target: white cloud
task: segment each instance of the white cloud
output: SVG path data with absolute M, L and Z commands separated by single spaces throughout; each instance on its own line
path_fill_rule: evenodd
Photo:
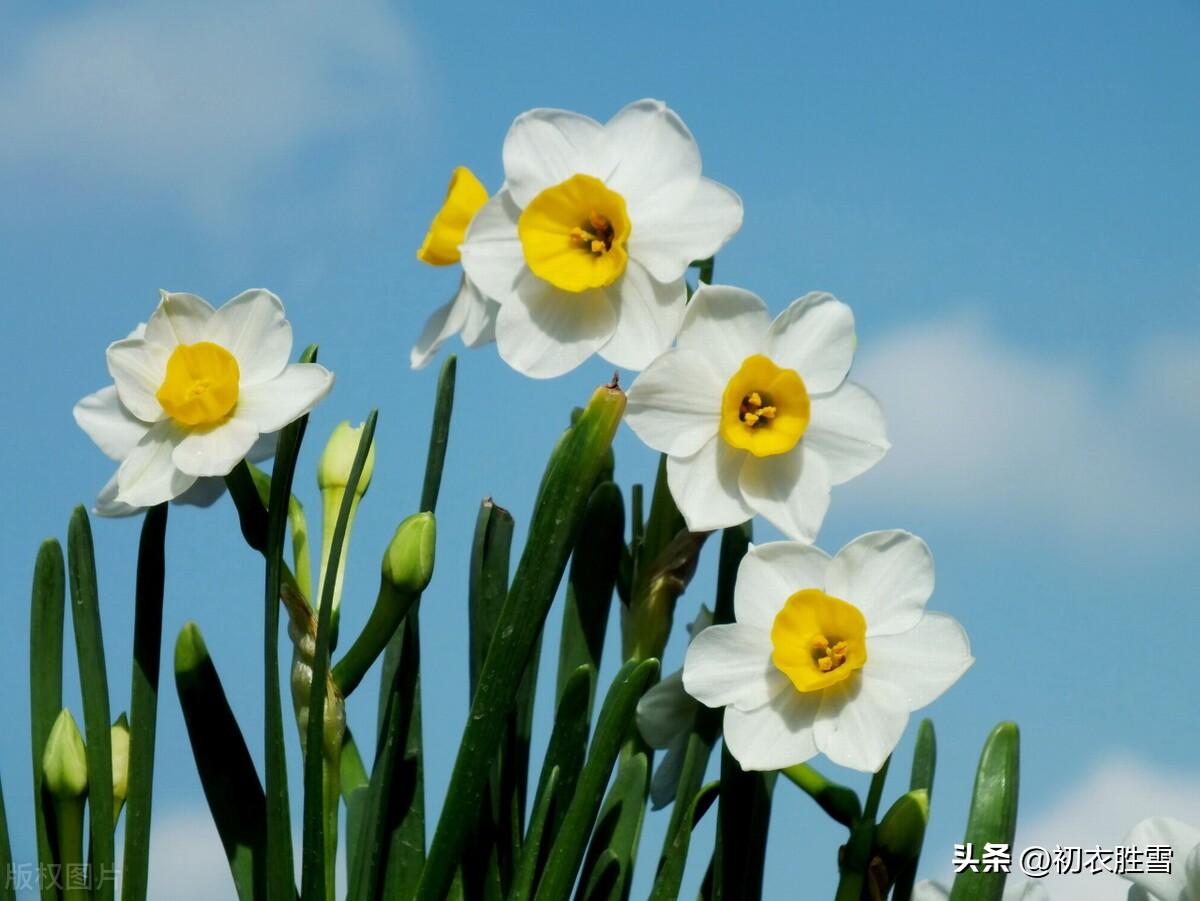
M 194 810 L 184 809 L 160 813 L 156 812 L 152 822 L 151 851 L 148 890 L 148 898 L 169 898 L 173 901 L 218 901 L 237 898 L 222 844 L 207 809 L 199 808 Z
M 1144 762 L 1118 757 L 1100 761 L 1057 798 L 1051 800 L 1044 811 L 1020 824 L 1014 845 L 1018 849 L 1036 845 L 1052 850 L 1055 846 L 1072 847 L 1110 848 L 1121 844 L 1136 823 L 1150 816 L 1170 816 L 1193 824 L 1200 820 L 1200 773 L 1170 772 L 1152 768 Z M 1090 875 L 1051 875 L 1042 881 L 1054 901 L 1124 901 L 1129 885 L 1127 881 L 1110 874 L 1095 876 Z
M 7 61 L 0 62 L 0 121 L 5 123 L 0 162 L 10 170 L 30 167 L 86 187 L 101 184 L 117 192 L 149 190 L 179 201 L 208 221 L 221 220 L 238 208 L 238 195 L 296 164 L 300 153 L 325 139 L 345 141 L 415 115 L 419 104 L 413 43 L 395 14 L 375 0 L 343 4 L 167 4 L 143 3 L 98 6 L 50 19 L 25 36 Z
M 919 507 L 1023 527 L 1035 525 L 1085 540 L 1103 536 L 1152 542 L 1185 525 L 1195 527 L 1200 503 L 1200 476 L 1192 458 L 1200 431 L 1200 338 L 1164 337 L 1141 342 L 1100 372 L 1072 358 L 1014 348 L 997 338 L 980 319 L 966 314 L 900 331 L 863 350 L 854 377 L 872 389 L 885 405 L 893 447 L 882 463 L 861 479 L 858 501 Z

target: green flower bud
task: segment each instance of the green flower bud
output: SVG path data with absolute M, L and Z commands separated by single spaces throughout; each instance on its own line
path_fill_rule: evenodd
M 119 810 L 127 796 L 128 784 L 130 742 L 130 732 L 126 714 L 122 713 L 111 728 L 111 743 L 112 779 L 115 810 Z
M 69 710 L 63 709 L 53 725 L 43 753 L 43 784 L 54 798 L 63 800 L 84 798 L 88 789 L 88 771 L 85 745 L 77 725 Z
M 425 512 L 410 516 L 399 525 L 385 553 L 382 564 L 382 577 L 397 591 L 415 593 L 423 591 L 432 578 L 435 560 L 436 524 L 432 513 Z
M 886 813 L 876 830 L 875 841 L 880 851 L 894 862 L 916 860 L 920 853 L 929 816 L 929 792 L 924 789 L 915 789 L 901 796 Z
M 343 421 L 334 430 L 327 442 L 318 465 L 317 481 L 322 493 L 322 546 L 319 587 L 324 585 L 338 516 L 346 491 L 359 443 L 363 435 L 364 425 L 353 427 Z M 375 463 L 375 443 L 372 439 L 352 500 L 334 585 L 332 601 L 333 622 L 336 633 L 350 533 L 359 502 L 369 487 Z

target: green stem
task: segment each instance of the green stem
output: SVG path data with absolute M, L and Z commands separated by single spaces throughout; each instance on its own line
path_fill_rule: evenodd
M 59 869 L 59 882 L 63 887 L 63 901 L 88 901 L 89 893 L 85 876 L 83 849 L 84 815 L 84 797 L 70 799 L 58 799 L 54 803 Z
M 846 847 L 835 901 L 861 901 L 872 848 L 877 815 L 890 761 L 890 755 L 871 780 L 863 815 L 851 830 L 851 835 Z
M 338 837 L 340 791 L 339 764 L 326 760 L 323 765 L 322 778 L 322 793 L 323 813 L 325 820 L 325 877 L 326 901 L 335 901 L 336 864 Z

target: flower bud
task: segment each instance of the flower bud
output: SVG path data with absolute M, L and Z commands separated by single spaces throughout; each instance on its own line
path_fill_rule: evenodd
M 130 747 L 130 735 L 127 717 L 123 712 L 111 728 L 111 747 L 112 779 L 114 803 L 114 817 L 118 814 L 127 797 Z
M 63 709 L 56 720 L 48 737 L 43 754 L 43 783 L 48 792 L 57 800 L 80 799 L 86 795 L 88 788 L 88 771 L 85 745 L 77 725 L 69 710 Z
M 435 559 L 436 523 L 432 513 L 425 512 L 410 516 L 399 525 L 385 553 L 382 564 L 382 576 L 391 587 L 399 591 L 416 594 L 423 591 L 432 578 Z
M 886 813 L 876 830 L 875 841 L 880 850 L 894 861 L 915 861 L 920 854 L 929 813 L 929 795 L 926 789 L 915 789 L 901 796 Z
M 323 492 L 332 489 L 345 489 L 349 481 L 351 471 L 363 430 L 363 424 L 353 428 L 348 422 L 344 421 L 336 426 L 326 444 L 318 465 L 318 486 Z M 375 461 L 375 446 L 373 440 L 365 460 L 363 470 L 357 486 L 356 495 L 360 497 L 365 494 L 372 477 Z

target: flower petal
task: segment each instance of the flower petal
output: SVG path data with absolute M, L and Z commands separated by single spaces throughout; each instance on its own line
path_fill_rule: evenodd
M 263 289 L 253 289 L 241 293 L 222 306 L 212 317 L 205 330 L 206 339 L 223 347 L 237 359 L 240 372 L 240 383 L 243 388 L 264 382 L 280 374 L 288 362 L 292 348 L 293 338 L 291 324 L 287 321 L 282 303 L 276 295 Z
M 934 588 L 934 566 L 931 551 L 922 539 L 904 530 L 884 530 L 865 534 L 851 541 L 835 555 L 827 573 L 827 592 L 859 607 L 866 619 L 868 636 L 894 635 L 913 628 L 921 618 L 926 604 Z
M 958 621 L 945 614 L 931 612 L 925 614 L 913 628 L 900 634 L 869 637 L 867 643 L 867 662 L 863 670 L 872 677 L 892 683 L 900 689 L 907 701 L 909 710 L 915 711 L 931 703 L 959 679 L 974 662 L 966 632 Z
M 236 409 L 236 417 L 253 422 L 261 434 L 277 431 L 307 413 L 329 393 L 335 380 L 333 374 L 319 364 L 314 363 L 288 364 L 279 375 L 271 380 L 248 387 L 241 392 Z
M 1164 846 L 1169 845 L 1173 850 L 1171 872 L 1162 874 L 1128 873 L 1123 876 L 1161 901 L 1185 901 L 1189 885 L 1185 863 L 1193 849 L 1200 844 L 1200 829 L 1171 817 L 1151 817 L 1136 824 L 1124 842 L 1126 846 L 1144 849 L 1149 845 Z
M 794 541 L 780 541 L 752 546 L 739 565 L 734 592 L 735 618 L 740 623 L 747 623 L 769 632 L 777 615 L 791 595 L 804 588 L 823 588 L 830 556 L 814 546 Z
M 645 99 L 627 105 L 610 119 L 603 128 L 604 157 L 613 166 L 605 179 L 608 186 L 624 196 L 634 222 L 641 228 L 638 210 L 648 211 L 665 206 L 678 208 L 678 198 L 689 196 L 701 174 L 701 156 L 694 137 L 677 114 L 660 101 Z
M 628 244 L 630 256 L 646 267 L 657 280 L 666 281 L 681 277 L 692 261 L 706 259 L 714 255 L 742 226 L 743 210 L 740 197 L 730 189 L 708 178 L 699 178 L 688 194 L 671 205 L 665 204 L 629 213 L 635 225 Z
M 476 214 L 468 228 L 464 242 L 460 247 L 463 268 L 470 280 L 487 296 L 502 303 L 514 295 L 518 279 L 526 269 L 524 252 L 518 236 L 517 227 L 520 210 L 507 190 L 500 190 Z
M 108 386 L 80 400 L 73 409 L 74 420 L 110 459 L 121 461 L 129 454 L 149 429 L 150 424 L 132 415 L 120 401 L 116 386 Z
M 598 289 L 575 294 L 564 292 L 530 274 L 521 281 L 517 296 L 501 305 L 496 324 L 497 345 L 501 357 L 515 370 L 533 378 L 551 378 L 574 369 L 607 342 L 616 327 L 616 315 L 605 292 Z
M 495 341 L 495 324 L 500 306 L 494 301 L 484 296 L 473 282 L 464 275 L 463 284 L 455 302 L 464 305 L 465 311 L 461 339 L 466 347 L 474 348 Z
M 158 306 L 146 324 L 145 339 L 152 344 L 165 348 L 168 353 L 180 344 L 190 344 L 206 340 L 206 327 L 215 310 L 204 299 L 190 293 L 174 293 L 162 291 Z
M 172 460 L 173 451 L 184 436 L 184 432 L 172 420 L 166 419 L 153 425 L 124 460 L 117 472 L 118 490 L 115 501 L 134 507 L 149 507 L 175 498 L 191 487 L 197 477 L 181 472 Z
M 809 543 L 815 540 L 828 508 L 830 500 L 830 480 L 824 460 L 817 454 L 810 452 L 803 441 L 789 453 L 760 458 L 748 455 L 739 477 L 739 487 L 748 505 L 791 538 Z
M 603 179 L 605 175 L 603 149 L 604 128 L 598 122 L 581 114 L 559 109 L 534 109 L 518 116 L 510 128 L 503 145 L 503 161 L 507 188 L 522 209 L 542 190 L 559 183 L 576 174 L 587 174 Z
M 817 754 L 813 725 L 820 705 L 820 692 L 802 693 L 789 689 L 779 693 L 771 702 L 752 711 L 743 711 L 731 705 L 725 709 L 723 730 L 726 746 L 743 769 L 766 771 L 780 769 L 806 761 Z
M 880 404 L 871 393 L 856 383 L 846 382 L 830 394 L 811 398 L 811 419 L 803 440 L 810 450 L 821 455 L 825 462 L 833 485 L 839 485 L 870 469 L 884 456 L 891 446 L 886 436 L 886 423 Z
M 657 358 L 635 380 L 629 389 L 625 421 L 645 444 L 653 449 L 672 456 L 687 457 L 697 452 L 719 432 L 721 393 L 724 387 L 704 356 L 690 349 L 673 349 Z
M 690 728 L 698 704 L 684 689 L 681 671 L 677 671 L 665 677 L 646 692 L 638 702 L 636 714 L 638 728 L 643 738 L 650 747 L 657 749 L 666 748 L 676 737 Z
M 811 394 L 819 394 L 831 391 L 844 381 L 852 362 L 856 344 L 854 318 L 851 309 L 832 295 L 824 292 L 812 292 L 794 301 L 771 323 L 767 355 L 780 366 L 792 369 L 799 373 Z
M 117 471 L 112 476 L 105 484 L 100 491 L 92 510 L 95 515 L 110 518 L 116 518 L 130 516 L 140 512 L 141 508 L 133 507 L 116 500 L 118 492 L 118 482 Z
M 719 436 L 715 436 L 689 457 L 668 456 L 667 463 L 668 484 L 673 498 L 691 532 L 707 531 L 741 524 L 753 516 L 753 511 L 743 499 L 738 483 L 738 474 L 747 454 L 730 448 Z
M 172 453 L 172 461 L 185 474 L 200 477 L 222 477 L 229 474 L 239 461 L 244 459 L 259 435 L 259 431 L 253 419 L 235 416 L 213 427 L 189 430 Z
M 687 692 L 706 706 L 713 707 L 732 705 L 744 710 L 752 710 L 767 703 L 789 685 L 788 677 L 774 665 L 771 658 L 773 648 L 769 632 L 748 624 L 735 623 L 712 626 L 702 631 L 689 645 L 683 671 L 683 682 Z
M 107 367 L 114 381 L 121 403 L 136 417 L 148 423 L 157 422 L 163 415 L 162 407 L 155 396 L 165 376 L 166 363 L 169 352 L 160 345 L 153 344 L 144 339 L 135 339 L 117 341 L 108 346 L 106 353 Z
M 453 299 L 435 310 L 426 322 L 419 337 L 410 352 L 410 367 L 415 370 L 423 368 L 431 361 L 444 342 L 462 329 L 467 310 L 465 306 L 459 303 L 463 285 L 467 283 L 465 275 L 459 291 Z
M 685 760 L 689 736 L 686 732 L 677 736 L 668 747 L 652 778 L 650 789 L 652 809 L 657 810 L 662 809 L 671 804 L 676 798 L 680 778 Z
M 210 506 L 224 494 L 226 486 L 223 477 L 203 477 L 198 479 L 192 486 L 172 502 L 176 504 L 206 508 Z M 249 460 L 253 454 L 253 449 L 244 456 Z
M 607 290 L 617 317 L 616 326 L 610 339 L 599 351 L 603 358 L 614 365 L 625 369 L 642 370 L 672 345 L 679 328 L 687 303 L 686 286 L 682 278 L 665 284 L 655 280 L 632 258 L 627 264 L 623 276 Z
M 701 285 L 688 304 L 677 339 L 677 347 L 694 349 L 709 356 L 716 370 L 726 379 L 738 369 L 745 358 L 761 351 L 769 328 L 770 320 L 766 305 L 756 294 L 735 287 L 720 285 Z
M 905 700 L 899 689 L 885 681 L 871 678 L 861 671 L 856 676 L 823 690 L 814 728 L 814 736 L 819 750 L 837 764 L 868 773 L 876 772 L 896 746 L 905 728 L 909 715 Z

